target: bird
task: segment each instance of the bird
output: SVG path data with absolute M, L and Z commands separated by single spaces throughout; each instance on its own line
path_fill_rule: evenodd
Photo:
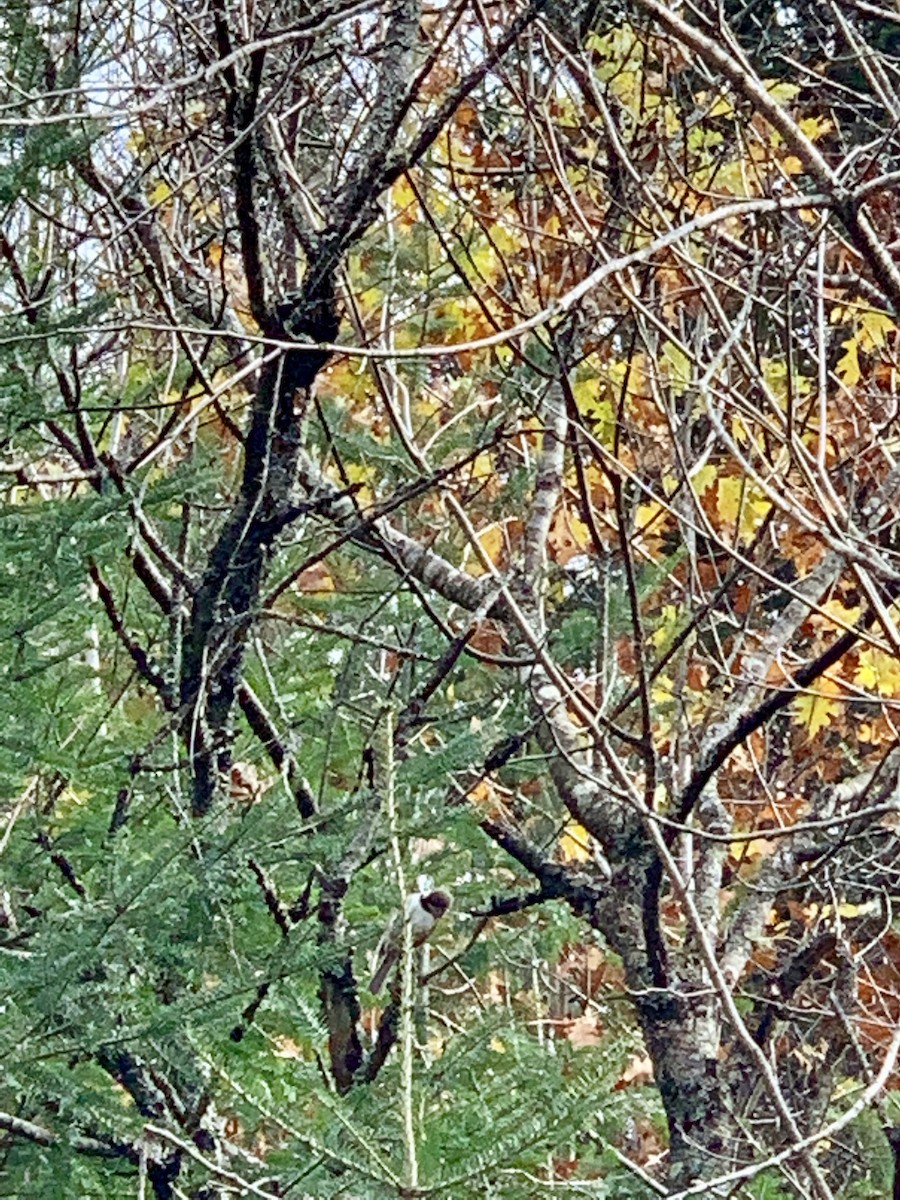
M 415 891 L 406 898 L 405 919 L 411 926 L 413 945 L 419 947 L 430 937 L 437 922 L 451 907 L 451 897 L 447 892 L 440 890 Z M 404 920 L 398 913 L 384 932 L 376 953 L 377 966 L 368 987 L 373 996 L 379 992 L 391 970 L 400 958 L 403 946 Z

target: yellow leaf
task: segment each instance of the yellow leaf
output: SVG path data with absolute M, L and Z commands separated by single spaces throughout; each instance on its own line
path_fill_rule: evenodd
M 496 566 L 499 561 L 504 545 L 504 530 L 500 523 L 495 523 L 478 533 L 478 542 L 485 555 Z M 469 574 L 480 576 L 485 574 L 485 568 L 477 555 L 473 554 L 468 560 L 466 568 Z
M 620 69 L 608 83 L 615 95 L 627 105 L 633 103 L 640 90 L 639 85 L 639 76 L 637 71 L 629 69 Z M 644 98 L 650 111 L 659 104 L 659 98 L 648 92 Z
M 592 418 L 604 418 L 609 415 L 610 405 L 608 400 L 601 398 L 601 382 L 597 377 L 593 377 L 575 381 L 571 386 L 577 409 L 582 415 Z
M 871 900 L 860 904 L 846 903 L 838 905 L 836 911 L 838 916 L 844 919 L 852 919 L 878 911 L 880 906 L 879 900 Z
M 490 454 L 486 452 L 482 452 L 476 456 L 471 465 L 471 478 L 474 480 L 489 478 L 494 475 L 494 467 Z
M 897 325 L 886 313 L 875 310 L 866 310 L 859 316 L 859 322 L 861 329 L 860 339 L 865 349 L 872 350 L 885 347 L 887 334 L 897 330 Z
M 766 383 L 773 392 L 786 406 L 789 394 L 794 401 L 799 397 L 805 397 L 810 393 L 812 386 L 811 379 L 792 371 L 789 385 L 787 364 L 782 360 L 767 358 L 763 360 L 763 372 Z
M 732 857 L 745 862 L 755 861 L 761 858 L 770 856 L 775 851 L 775 844 L 771 839 L 761 838 L 755 838 L 748 841 L 736 841 L 730 844 L 730 853 Z
M 718 481 L 717 494 L 717 510 L 721 518 L 731 525 L 735 525 L 738 518 L 744 487 L 744 479 L 737 477 L 723 477 Z
M 172 195 L 172 188 L 164 181 L 159 181 L 150 192 L 148 198 L 150 203 L 155 206 L 161 205 Z
M 391 198 L 396 208 L 401 214 L 405 214 L 410 221 L 416 219 L 418 212 L 418 206 L 415 194 L 407 179 L 401 176 L 394 184 L 391 190 Z
M 651 501 L 647 503 L 638 505 L 636 512 L 636 523 L 643 536 L 662 533 L 661 526 L 668 513 L 662 505 L 655 501 Z
M 377 476 L 374 467 L 361 463 L 347 462 L 344 468 L 347 479 L 353 484 L 359 485 L 355 494 L 362 504 L 372 503 L 374 499 L 374 493 L 370 485 Z
M 678 630 L 680 623 L 679 609 L 674 605 L 664 605 L 660 613 L 660 622 L 658 626 L 650 636 L 650 641 L 656 649 L 663 649 L 670 644 Z
M 498 262 L 494 249 L 488 241 L 481 241 L 478 245 L 468 250 L 468 257 L 477 274 L 483 279 L 492 278 L 496 273 Z
M 548 536 L 548 542 L 554 561 L 563 566 L 576 556 L 589 550 L 592 545 L 591 533 L 587 525 L 567 506 L 560 506 L 555 515 Z
M 800 86 L 789 82 L 768 80 L 763 82 L 765 87 L 771 97 L 780 103 L 788 103 L 797 97 L 800 91 Z
M 862 610 L 860 605 L 848 607 L 839 598 L 831 598 L 821 605 L 821 611 L 812 615 L 811 620 L 814 624 L 830 630 L 843 630 L 856 624 L 860 617 Z M 827 617 L 834 617 L 835 621 L 830 621 Z
M 822 117 L 809 117 L 800 119 L 797 123 L 802 132 L 812 141 L 816 141 L 827 133 L 833 128 L 833 124 L 829 119 Z
M 845 350 L 844 355 L 839 359 L 836 365 L 836 373 L 846 387 L 854 387 L 861 380 L 861 370 L 858 355 L 858 340 L 855 336 L 840 343 Z
M 578 823 L 573 821 L 567 824 L 560 839 L 559 847 L 562 859 L 566 862 L 588 862 L 592 857 L 590 846 L 590 834 Z
M 490 239 L 496 252 L 506 256 L 521 253 L 521 240 L 499 222 L 490 226 Z
M 826 678 L 819 682 L 816 693 L 804 694 L 794 700 L 792 708 L 796 721 L 805 727 L 809 738 L 813 738 L 824 728 L 829 726 L 832 718 L 840 714 L 842 706 L 840 700 L 830 698 L 840 693 L 838 686 Z
M 714 102 L 709 111 L 709 117 L 719 117 L 717 116 L 729 117 L 733 115 L 734 109 L 732 101 L 722 94 Z
M 469 789 L 467 797 L 474 805 L 490 810 L 497 804 L 498 795 L 494 786 L 489 779 L 482 779 Z
M 691 381 L 692 375 L 692 364 L 690 358 L 681 348 L 671 341 L 666 341 L 663 347 L 662 356 L 669 366 L 670 389 L 675 396 L 683 393 Z
M 665 675 L 659 675 L 651 688 L 651 699 L 658 704 L 663 705 L 669 704 L 674 697 L 674 686 L 671 678 Z M 658 726 L 662 725 L 662 721 L 657 721 Z
M 713 464 L 709 463 L 693 471 L 690 478 L 691 485 L 695 495 L 699 498 L 703 496 L 707 490 L 717 482 L 718 474 L 718 468 Z
M 859 653 L 859 665 L 853 681 L 861 686 L 887 696 L 894 696 L 900 693 L 900 664 L 895 657 L 874 647 L 867 647 Z

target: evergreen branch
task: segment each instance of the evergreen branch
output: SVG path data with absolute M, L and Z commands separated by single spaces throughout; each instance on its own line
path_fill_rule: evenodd
M 241 1021 L 231 1029 L 229 1036 L 231 1041 L 236 1043 L 240 1042 L 255 1019 L 259 1010 L 266 998 L 271 988 L 272 981 L 268 979 L 260 983 L 252 1000 L 241 1013 Z
M 422 715 L 429 700 L 447 678 L 464 652 L 475 632 L 474 626 L 470 626 L 459 636 L 453 639 L 435 664 L 431 673 L 407 702 L 403 710 L 398 714 L 395 729 L 395 744 L 398 750 L 405 745 L 411 733 L 422 722 Z
M 176 1148 L 179 1152 L 188 1156 L 198 1163 L 213 1177 L 240 1189 L 239 1194 L 256 1196 L 266 1200 L 276 1200 L 281 1193 L 280 1189 L 271 1191 L 265 1189 L 259 1184 L 255 1183 L 220 1165 L 203 1155 L 193 1143 L 182 1138 L 168 1130 L 148 1122 L 145 1126 L 145 1133 L 158 1138 Z
M 45 1147 L 63 1146 L 85 1156 L 104 1158 L 123 1158 L 136 1164 L 139 1160 L 139 1153 L 134 1144 L 99 1135 L 89 1136 L 74 1132 L 61 1134 L 28 1120 L 0 1111 L 0 1129 L 14 1136 L 19 1137 Z
M 262 745 L 271 762 L 280 773 L 293 798 L 300 816 L 307 820 L 313 817 L 317 810 L 316 799 L 296 757 L 279 733 L 277 727 L 253 689 L 245 680 L 237 688 L 237 702 L 250 728 Z
M 114 633 L 130 657 L 141 677 L 153 687 L 160 697 L 166 709 L 171 710 L 174 699 L 172 688 L 170 684 L 152 662 L 147 652 L 136 639 L 130 634 L 120 613 L 111 589 L 93 558 L 88 560 L 88 572 Z
M 43 831 L 39 831 L 35 836 L 36 843 L 44 850 L 49 852 L 51 861 L 71 888 L 81 899 L 85 899 L 87 895 L 86 889 L 79 879 L 73 865 L 65 855 L 53 849 L 53 845 L 47 834 Z
M 290 935 L 291 926 L 288 914 L 284 909 L 271 883 L 263 870 L 252 856 L 248 861 L 248 866 L 253 873 L 262 892 L 266 907 L 285 939 Z

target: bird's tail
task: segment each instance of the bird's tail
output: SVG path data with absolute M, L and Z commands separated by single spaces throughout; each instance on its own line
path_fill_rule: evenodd
M 398 952 L 394 949 L 387 949 L 383 955 L 370 982 L 369 991 L 373 994 L 377 994 L 381 989 L 388 975 L 398 958 Z

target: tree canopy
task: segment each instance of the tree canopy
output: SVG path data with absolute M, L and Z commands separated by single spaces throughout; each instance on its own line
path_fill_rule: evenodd
M 900 206 L 900 15 L 868 0 L 668 4 L 665 0 L 355 0 L 7 0 L 0 12 L 0 541 L 0 781 L 0 1196 L 464 1198 L 747 1196 L 757 1199 L 900 1196 L 900 920 L 900 736 Z M 393 925 L 398 965 L 377 997 L 367 988 L 378 941 L 412 891 L 452 895 L 427 945 Z

